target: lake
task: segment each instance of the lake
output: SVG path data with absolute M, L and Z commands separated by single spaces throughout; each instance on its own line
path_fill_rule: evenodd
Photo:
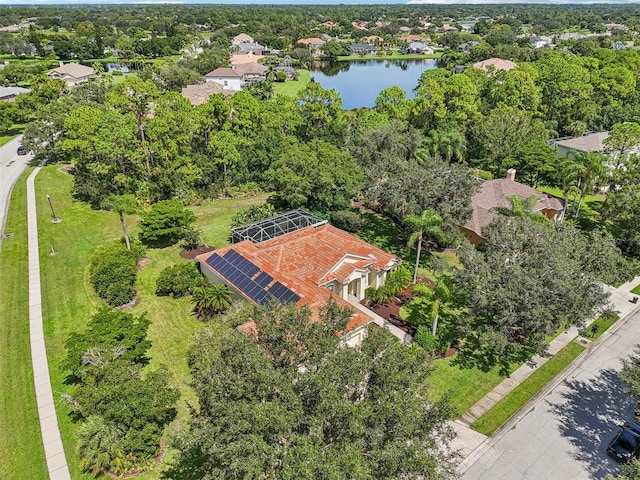
M 361 107 L 374 107 L 377 96 L 383 89 L 394 86 L 398 86 L 407 92 L 407 98 L 414 98 L 413 90 L 416 86 L 421 75 L 425 70 L 435 68 L 437 60 L 431 59 L 421 60 L 356 60 L 348 62 L 318 63 L 311 70 L 311 77 L 326 89 L 334 89 L 341 95 L 343 103 L 343 109 L 348 110 Z

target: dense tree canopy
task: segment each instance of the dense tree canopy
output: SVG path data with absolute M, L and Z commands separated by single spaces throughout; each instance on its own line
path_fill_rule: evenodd
M 426 399 L 430 363 L 424 350 L 402 344 L 382 329 L 372 329 L 360 348 L 339 347 L 340 339 L 334 332 L 343 328 L 351 314 L 329 303 L 320 315 L 324 323 L 310 322 L 310 310 L 291 307 L 260 308 L 252 317 L 259 333 L 256 338 L 236 331 L 222 338 L 210 329 L 198 335 L 189 360 L 199 404 L 188 431 L 179 440 L 181 455 L 169 475 L 182 478 L 240 478 L 270 476 L 281 478 L 335 479 L 344 478 L 449 478 L 455 469 L 454 456 L 444 449 L 451 434 L 445 424 L 449 411 L 444 403 L 433 404 Z

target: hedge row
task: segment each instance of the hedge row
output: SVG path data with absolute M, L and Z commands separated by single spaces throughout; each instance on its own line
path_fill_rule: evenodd
M 134 287 L 136 278 L 137 264 L 144 254 L 144 249 L 139 243 L 133 242 L 129 251 L 121 241 L 116 241 L 110 244 L 97 248 L 90 260 L 89 269 L 90 281 L 99 296 L 112 306 L 119 306 L 129 303 L 135 296 Z

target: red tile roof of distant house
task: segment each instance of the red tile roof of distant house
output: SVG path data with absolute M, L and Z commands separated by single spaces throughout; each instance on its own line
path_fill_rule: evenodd
M 325 41 L 319 38 L 314 37 L 312 38 L 306 38 L 300 39 L 296 42 L 309 46 L 310 45 L 324 45 Z
M 203 266 L 213 269 L 205 261 L 212 255 L 217 254 L 222 256 L 231 248 L 274 278 L 273 283 L 278 281 L 300 297 L 296 304 L 300 306 L 308 303 L 316 320 L 319 310 L 331 295 L 340 306 L 349 306 L 348 302 L 332 292 L 323 285 L 335 279 L 344 280 L 354 271 L 369 268 L 379 270 L 393 266 L 399 261 L 396 257 L 329 224 L 324 224 L 316 227 L 311 226 L 256 244 L 246 240 L 218 250 L 197 256 Z M 352 330 L 373 320 L 360 311 L 356 311 L 347 326 L 347 330 Z M 344 258 L 348 258 L 352 263 L 343 263 Z

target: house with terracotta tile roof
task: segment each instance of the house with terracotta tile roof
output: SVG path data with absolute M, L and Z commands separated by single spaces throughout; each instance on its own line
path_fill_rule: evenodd
M 197 256 L 203 273 L 212 283 L 226 284 L 236 296 L 258 305 L 268 303 L 273 300 L 309 306 L 313 313 L 313 318 L 317 319 L 319 310 L 331 296 L 341 307 L 348 306 L 355 312 L 347 326 L 345 342 L 349 344 L 357 344 L 366 336 L 367 325 L 377 319 L 375 314 L 358 303 L 364 299 L 366 289 L 370 287 L 377 288 L 384 285 L 388 273 L 399 264 L 400 259 L 323 221 L 301 211 L 293 211 L 264 220 L 269 224 L 260 227 L 260 234 L 253 233 L 248 235 L 233 233 L 234 243 L 227 247 Z M 244 227 L 243 232 L 251 232 L 252 224 Z M 282 227 L 293 222 L 294 226 L 289 228 Z M 302 222 L 296 215 L 306 216 Z
M 561 221 L 564 211 L 564 201 L 558 198 L 515 181 L 516 169 L 508 169 L 507 178 L 484 181 L 476 193 L 471 198 L 472 215 L 461 229 L 462 233 L 466 235 L 470 242 L 476 246 L 486 241 L 482 230 L 501 214 L 496 209 L 512 207 L 507 197 L 514 195 L 524 200 L 534 195 L 540 198 L 531 210 L 541 213 L 550 220 Z

